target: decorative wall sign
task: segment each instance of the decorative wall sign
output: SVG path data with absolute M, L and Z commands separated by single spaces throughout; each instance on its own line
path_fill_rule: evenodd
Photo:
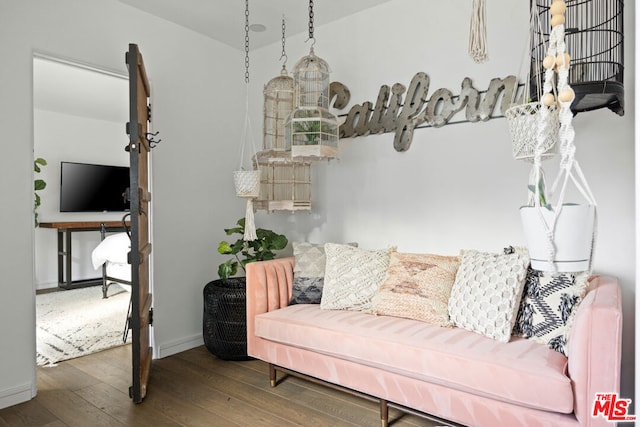
M 407 151 L 411 145 L 414 129 L 423 123 L 435 127 L 445 126 L 455 114 L 465 109 L 466 120 L 471 122 L 486 121 L 492 117 L 500 95 L 502 94 L 500 110 L 502 114 L 514 104 L 518 95 L 518 79 L 512 75 L 502 78 L 492 79 L 487 90 L 482 92 L 473 87 L 471 79 L 467 77 L 462 80 L 460 95 L 454 95 L 450 90 L 443 88 L 437 89 L 428 99 L 429 77 L 425 72 L 418 72 L 412 79 L 408 90 L 399 82 L 390 87 L 386 85 L 381 86 L 375 105 L 368 101 L 354 105 L 350 109 L 344 122 L 340 127 L 340 138 L 347 138 L 382 133 L 395 132 L 394 147 L 399 152 Z M 334 101 L 334 108 L 341 110 L 347 105 L 350 99 L 350 93 L 346 85 L 334 81 L 331 85 L 331 97 Z

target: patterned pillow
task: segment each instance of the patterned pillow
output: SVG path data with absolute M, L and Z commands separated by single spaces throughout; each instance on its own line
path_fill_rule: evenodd
M 371 308 L 371 301 L 385 277 L 389 265 L 390 255 L 396 249 L 372 251 L 361 249 L 346 245 L 328 243 L 325 245 L 326 261 L 325 280 L 320 307 L 326 309 L 364 310 Z
M 563 273 L 555 274 L 529 269 L 521 303 L 513 333 L 546 344 L 550 348 L 567 356 L 565 345 L 568 339 L 574 315 L 588 288 L 588 273 Z
M 324 244 L 318 244 L 302 242 L 292 242 L 293 254 L 295 258 L 294 269 L 294 280 L 292 292 L 292 297 L 289 304 L 320 304 L 322 293 L 324 280 L 326 259 L 324 247 Z M 348 243 L 352 246 L 357 246 L 357 243 Z
M 385 280 L 373 299 L 370 312 L 374 314 L 395 316 L 424 321 L 428 323 L 440 326 L 451 326 L 448 311 L 448 302 L 457 271 L 460 264 L 460 258 L 456 256 L 446 256 L 427 254 L 412 254 L 395 252 L 391 254 L 389 267 Z
M 456 276 L 448 306 L 451 321 L 457 326 L 476 332 L 501 342 L 509 342 L 517 314 L 529 264 L 529 256 L 521 250 L 510 254 L 494 254 L 469 250 L 462 252 L 461 264 Z

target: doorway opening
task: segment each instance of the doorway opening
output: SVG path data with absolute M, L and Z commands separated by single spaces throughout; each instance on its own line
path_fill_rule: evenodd
M 128 142 L 124 124 L 128 121 L 128 78 L 126 74 L 107 70 L 41 54 L 35 54 L 33 60 L 33 113 L 34 159 L 44 159 L 46 165 L 39 161 L 40 172 L 34 173 L 34 178 L 43 180 L 47 186 L 38 192 L 41 202 L 37 209 L 39 223 L 53 224 L 63 222 L 107 222 L 120 221 L 125 212 L 60 212 L 61 166 L 62 162 L 115 166 L 129 166 L 129 155 L 124 149 Z M 79 284 L 77 289 L 61 290 L 58 286 L 60 282 L 72 277 L 74 282 L 102 277 L 101 268 L 95 270 L 91 254 L 101 241 L 100 230 L 85 230 L 71 234 L 71 246 L 61 251 L 55 227 L 37 227 L 34 233 L 35 280 L 37 313 L 36 333 L 39 350 L 39 364 L 45 365 L 101 350 L 122 342 L 129 301 L 129 292 L 117 285 L 109 286 L 108 299 L 103 299 L 100 285 L 87 287 Z M 60 251 L 71 260 L 71 269 L 66 271 L 59 256 Z M 104 320 L 113 315 L 119 319 Z

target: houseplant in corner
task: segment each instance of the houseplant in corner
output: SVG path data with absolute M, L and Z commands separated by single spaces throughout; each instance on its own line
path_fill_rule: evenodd
M 205 345 L 211 353 L 225 360 L 247 360 L 246 343 L 246 277 L 234 277 L 238 272 L 240 267 L 243 271 L 246 263 L 273 259 L 277 257 L 275 251 L 284 249 L 288 245 L 288 240 L 285 236 L 266 229 L 256 229 L 257 239 L 250 241 L 244 239 L 245 217 L 237 221 L 236 226 L 225 230 L 226 236 L 241 235 L 235 242 L 221 241 L 218 247 L 218 252 L 223 255 L 231 255 L 232 258 L 219 265 L 218 270 L 219 279 L 209 282 L 204 288 L 203 336 Z

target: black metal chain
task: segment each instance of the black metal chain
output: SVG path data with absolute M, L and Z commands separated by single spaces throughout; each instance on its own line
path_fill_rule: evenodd
M 313 0 L 310 0 L 309 3 L 309 26 L 308 24 L 309 30 L 309 39 L 314 40 L 314 19 L 313 4 Z
M 249 0 L 245 0 L 245 83 L 249 84 Z

